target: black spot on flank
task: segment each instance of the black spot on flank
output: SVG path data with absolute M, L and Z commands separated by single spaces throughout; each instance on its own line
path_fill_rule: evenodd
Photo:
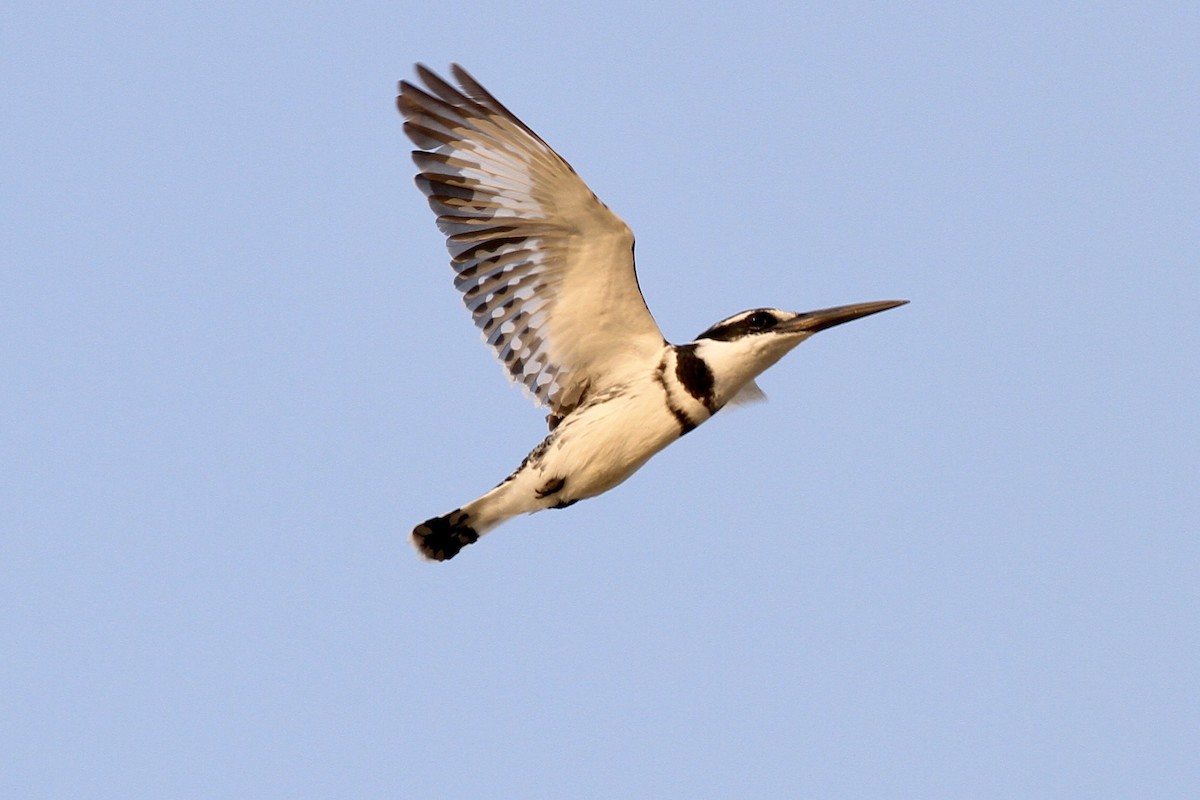
M 706 407 L 711 412 L 715 413 L 714 382 L 713 374 L 707 364 L 695 354 L 696 345 L 690 344 L 676 347 L 676 376 L 687 392 Z
M 556 493 L 563 489 L 567 480 L 560 477 L 547 481 L 543 486 L 536 490 L 536 496 L 540 499 Z
M 536 467 L 539 463 L 550 446 L 554 436 L 547 436 L 524 458 L 516 469 L 497 486 L 502 485 L 513 479 L 518 474 L 528 466 Z

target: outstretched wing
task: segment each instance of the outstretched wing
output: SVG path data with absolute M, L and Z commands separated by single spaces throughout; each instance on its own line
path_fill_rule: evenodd
M 625 380 L 628 369 L 656 360 L 665 340 L 642 298 L 635 274 L 632 232 L 586 186 L 566 161 L 456 64 L 450 69 L 460 88 L 456 88 L 422 65 L 415 67 L 425 89 L 401 80 L 397 107 L 405 118 L 404 131 L 419 149 L 412 153 L 419 172 L 416 178 L 446 236 L 457 286 L 476 323 L 514 381 L 519 381 L 540 404 L 551 408 L 551 426 L 589 394 Z

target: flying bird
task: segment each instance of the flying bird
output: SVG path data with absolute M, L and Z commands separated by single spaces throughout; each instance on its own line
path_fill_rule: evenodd
M 477 326 L 508 372 L 548 413 L 549 434 L 501 484 L 464 506 L 416 525 L 410 539 L 424 558 L 442 562 L 516 514 L 561 508 L 608 491 L 627 479 L 653 456 L 727 406 L 764 397 L 754 379 L 792 349 L 818 331 L 902 305 L 906 300 L 868 302 L 797 313 L 768 307 L 746 310 L 715 323 L 686 345 L 667 343 L 644 300 L 635 275 L 634 238 L 629 227 L 599 200 L 565 160 L 458 65 L 450 66 L 456 87 L 419 63 L 415 68 L 424 88 L 401 80 L 397 101 L 406 135 L 415 145 L 416 182 L 428 201 L 446 238 L 458 289 Z

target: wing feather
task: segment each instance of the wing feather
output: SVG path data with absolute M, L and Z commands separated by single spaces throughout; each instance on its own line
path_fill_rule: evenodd
M 627 372 L 655 359 L 665 342 L 641 295 L 634 268 L 632 232 L 592 192 L 559 155 L 458 65 L 450 67 L 458 88 L 420 64 L 416 69 L 424 89 L 402 80 L 397 104 L 405 119 L 404 131 L 419 149 L 412 154 L 418 170 L 416 181 L 436 215 L 456 272 L 455 283 L 475 322 L 509 374 L 557 418 L 564 416 L 588 393 L 627 380 Z

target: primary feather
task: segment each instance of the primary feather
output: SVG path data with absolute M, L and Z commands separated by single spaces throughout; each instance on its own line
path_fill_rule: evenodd
M 419 148 L 412 156 L 420 171 L 415 181 L 426 196 L 446 237 L 458 288 L 476 323 L 514 381 L 520 382 L 558 421 L 576 407 L 591 392 L 602 391 L 622 379 L 621 368 L 633 356 L 647 356 L 660 350 L 665 340 L 644 302 L 634 271 L 634 239 L 630 229 L 593 194 L 568 163 L 458 65 L 451 66 L 460 91 L 420 64 L 416 69 L 429 91 L 402 81 L 398 107 L 406 119 L 404 130 Z

